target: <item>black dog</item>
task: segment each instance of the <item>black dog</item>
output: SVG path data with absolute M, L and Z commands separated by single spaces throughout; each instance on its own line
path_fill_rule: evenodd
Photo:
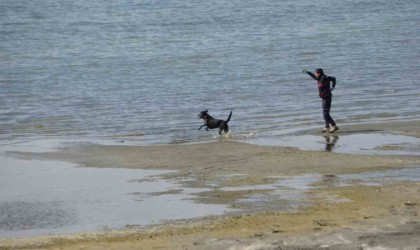
M 219 134 L 220 136 L 223 130 L 227 134 L 229 130 L 228 123 L 230 121 L 232 114 L 232 110 L 230 113 L 226 121 L 222 120 L 219 120 L 214 118 L 207 113 L 209 111 L 207 110 L 204 111 L 201 111 L 198 116 L 200 118 L 198 119 L 203 119 L 205 123 L 198 129 L 199 131 L 202 127 L 206 126 L 206 130 L 207 132 L 210 128 L 211 129 L 219 128 Z

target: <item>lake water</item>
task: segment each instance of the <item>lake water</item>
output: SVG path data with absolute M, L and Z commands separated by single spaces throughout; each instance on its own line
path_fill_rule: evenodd
M 140 144 L 151 144 L 206 141 L 213 139 L 217 132 L 196 131 L 203 122 L 197 119 L 198 112 L 206 109 L 217 118 L 226 119 L 232 109 L 233 114 L 230 126 L 233 134 L 247 134 L 255 130 L 262 136 L 274 136 L 288 130 L 322 125 L 322 114 L 315 82 L 300 71 L 320 67 L 338 80 L 334 94 L 332 114 L 339 124 L 383 120 L 395 120 L 420 118 L 420 26 L 420 1 L 388 1 L 382 0 L 324 1 L 293 0 L 271 1 L 227 0 L 211 1 L 129 0 L 107 1 L 56 1 L 2 0 L 0 4 L 0 140 L 53 136 L 63 136 L 91 138 L 122 138 L 129 136 Z
M 321 104 L 314 80 L 300 72 L 304 69 L 313 70 L 321 66 L 326 73 L 337 78 L 337 87 L 334 91 L 332 114 L 339 124 L 397 120 L 420 119 L 420 1 L 352 0 L 309 1 L 305 0 L 256 1 L 244 0 L 195 1 L 145 0 L 87 1 L 41 0 L 1 0 L 0 8 L 0 237 L 14 237 L 124 227 L 128 225 L 146 225 L 169 220 L 222 214 L 232 210 L 224 205 L 205 205 L 190 201 L 200 190 L 184 188 L 177 183 L 150 177 L 161 173 L 144 170 L 98 169 L 79 168 L 71 163 L 12 158 L 8 151 L 47 152 L 52 141 L 59 145 L 63 142 L 118 143 L 137 145 L 211 141 L 218 137 L 216 131 L 197 130 L 202 123 L 197 117 L 198 112 L 208 109 L 215 118 L 226 119 L 232 110 L 230 138 L 241 140 L 253 137 L 248 142 L 267 145 L 294 146 L 295 141 L 307 149 L 357 153 L 368 153 L 385 144 L 413 143 L 404 153 L 418 155 L 419 140 L 386 135 L 373 137 L 372 142 L 360 149 L 360 138 L 371 142 L 369 135 L 342 136 L 336 146 L 337 138 L 302 136 L 287 137 L 287 132 L 323 126 Z M 282 179 L 268 196 L 247 196 L 244 202 L 254 202 L 258 207 L 267 197 L 288 200 L 292 205 L 303 196 L 299 188 L 290 189 Z M 298 183 L 310 183 L 321 176 L 297 178 Z M 277 141 L 280 136 L 286 144 Z M 414 176 L 411 171 L 403 175 Z M 400 173 L 390 172 L 393 177 Z

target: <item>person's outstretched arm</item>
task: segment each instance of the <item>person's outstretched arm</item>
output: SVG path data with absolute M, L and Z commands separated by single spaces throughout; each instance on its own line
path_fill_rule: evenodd
M 318 81 L 318 79 L 314 74 L 309 71 L 305 70 L 303 70 L 303 73 L 305 73 L 312 77 L 313 79 Z

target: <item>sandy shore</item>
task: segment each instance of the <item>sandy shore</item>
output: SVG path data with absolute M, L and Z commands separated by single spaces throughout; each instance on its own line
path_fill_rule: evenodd
M 64 236 L 55 236 L 20 239 L 0 239 L 0 248 L 5 249 L 206 249 L 364 249 L 379 247 L 386 247 L 392 249 L 416 249 L 420 244 L 420 183 L 407 181 L 384 183 L 380 186 L 361 185 L 357 180 L 349 185 L 330 185 L 338 175 L 352 174 L 393 169 L 420 167 L 420 156 L 355 155 L 316 151 L 306 151 L 290 148 L 260 146 L 235 142 L 216 142 L 214 143 L 187 145 L 170 145 L 143 147 L 128 146 L 80 145 L 49 153 L 14 154 L 18 156 L 33 159 L 53 159 L 73 162 L 86 167 L 129 168 L 178 170 L 165 175 L 164 178 L 175 180 L 187 187 L 204 187 L 213 189 L 198 195 L 197 202 L 216 204 L 223 204 L 242 209 L 239 213 L 193 220 L 172 222 L 143 229 L 134 229 L 102 233 L 87 233 Z M 270 192 L 263 189 L 239 189 L 256 185 L 272 185 L 279 181 L 279 177 L 307 176 L 314 175 L 322 178 L 311 184 L 318 188 L 305 190 L 304 202 L 290 203 L 283 200 L 274 199 L 266 201 L 256 206 L 253 202 L 244 202 L 238 205 L 237 201 L 251 194 Z M 413 136 L 418 138 L 420 134 L 420 121 L 342 126 L 339 135 L 379 132 Z M 317 130 L 304 132 L 318 134 Z

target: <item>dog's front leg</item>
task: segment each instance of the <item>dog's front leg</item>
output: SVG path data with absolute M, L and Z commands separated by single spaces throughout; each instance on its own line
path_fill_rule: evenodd
M 205 123 L 204 125 L 200 126 L 198 130 L 201 130 L 202 126 L 203 127 L 207 125 Z

